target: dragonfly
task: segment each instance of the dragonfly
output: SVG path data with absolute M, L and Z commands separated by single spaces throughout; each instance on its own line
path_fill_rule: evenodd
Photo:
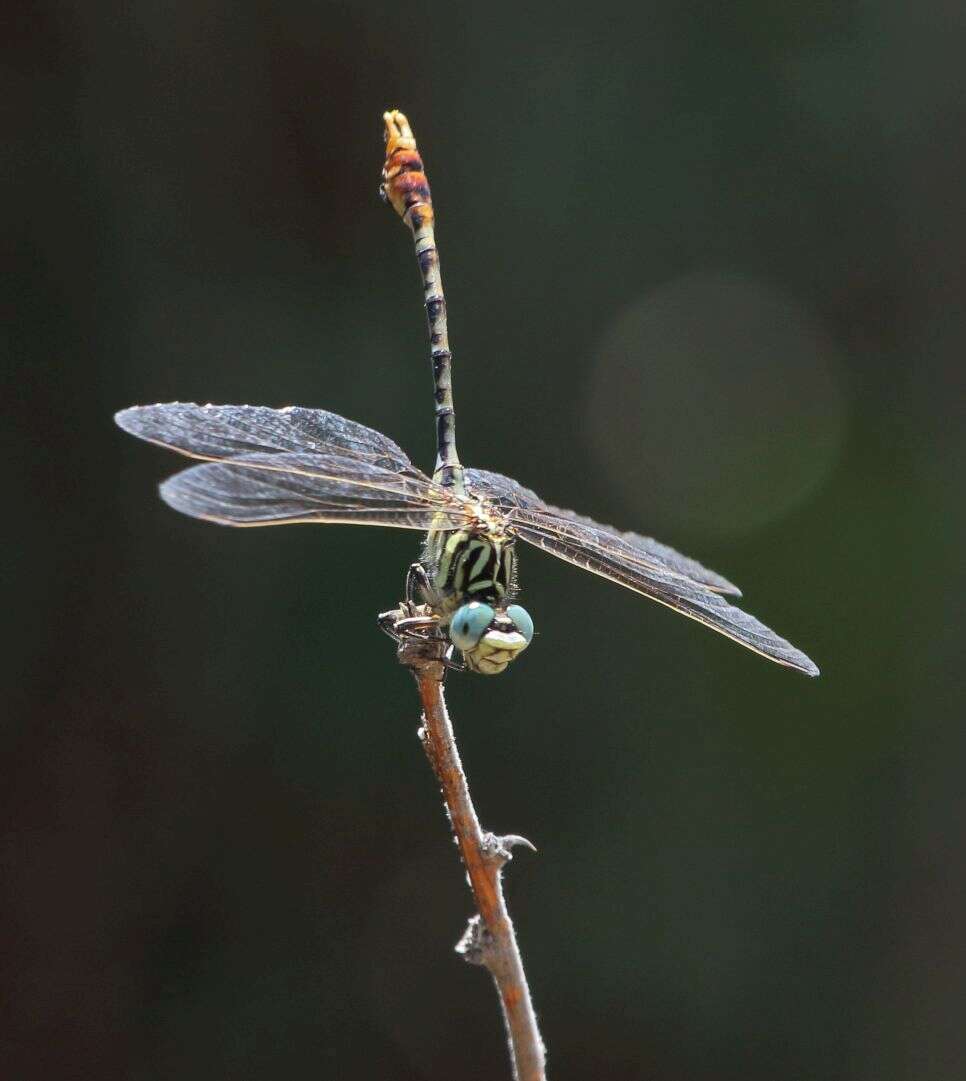
M 389 436 L 331 412 L 313 408 L 175 403 L 129 407 L 115 415 L 118 426 L 135 436 L 200 461 L 160 484 L 160 496 L 170 507 L 194 518 L 236 527 L 307 523 L 371 525 L 421 531 L 426 533 L 421 556 L 408 570 L 404 614 L 383 627 L 396 637 L 430 635 L 446 643 L 448 661 L 457 649 L 462 660 L 450 664 L 489 676 L 501 673 L 532 643 L 534 620 L 518 601 L 517 542 L 522 542 L 674 610 L 770 660 L 815 677 L 819 670 L 809 657 L 726 598 L 742 596 L 739 589 L 721 575 L 652 538 L 614 528 L 549 503 L 513 479 L 493 472 L 463 467 L 457 454 L 448 327 L 434 229 L 434 211 L 425 169 L 406 116 L 395 110 L 384 114 L 387 147 L 381 192 L 412 232 L 422 278 L 434 380 L 437 457 L 432 477 L 421 471 Z

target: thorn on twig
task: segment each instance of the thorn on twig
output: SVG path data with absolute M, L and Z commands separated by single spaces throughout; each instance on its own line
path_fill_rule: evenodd
M 519 835 L 506 835 L 500 836 L 486 831 L 482 836 L 482 847 L 485 857 L 501 866 L 512 859 L 512 848 L 518 845 L 526 847 L 533 852 L 537 852 L 536 847 L 527 839 Z
M 483 923 L 481 917 L 477 914 L 469 919 L 466 930 L 454 949 L 468 963 L 479 965 L 485 964 L 485 954 L 492 941 L 490 934 Z
M 520 835 L 505 835 L 502 840 L 504 846 L 510 848 L 519 845 L 527 848 L 534 853 L 538 852 L 537 847 L 530 841 L 526 838 Z

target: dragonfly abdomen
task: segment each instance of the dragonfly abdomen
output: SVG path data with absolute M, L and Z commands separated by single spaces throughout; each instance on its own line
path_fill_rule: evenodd
M 464 493 L 464 476 L 456 448 L 451 372 L 451 354 L 449 349 L 446 310 L 434 233 L 434 215 L 429 185 L 414 137 L 404 114 L 395 110 L 385 113 L 387 153 L 381 190 L 384 199 L 391 204 L 412 232 L 424 290 L 424 303 L 428 322 L 435 391 L 435 407 L 438 451 L 434 479 L 444 487 Z

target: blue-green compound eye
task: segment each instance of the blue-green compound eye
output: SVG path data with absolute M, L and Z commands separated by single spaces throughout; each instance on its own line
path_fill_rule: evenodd
M 478 602 L 472 602 L 462 606 L 454 613 L 449 625 L 449 636 L 452 643 L 464 652 L 477 646 L 482 636 L 494 618 L 495 612 L 491 606 Z
M 507 616 L 511 619 L 517 630 L 525 639 L 529 645 L 534 635 L 534 623 L 528 612 L 522 606 L 516 605 L 510 605 L 507 609 Z

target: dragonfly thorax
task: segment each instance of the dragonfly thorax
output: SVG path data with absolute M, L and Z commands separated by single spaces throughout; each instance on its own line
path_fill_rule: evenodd
M 478 601 L 500 606 L 506 604 L 514 588 L 515 557 L 512 539 L 493 533 L 466 529 L 431 533 L 427 541 L 426 554 L 427 569 L 436 595 L 428 599 L 446 624 L 453 611 L 466 601 Z

